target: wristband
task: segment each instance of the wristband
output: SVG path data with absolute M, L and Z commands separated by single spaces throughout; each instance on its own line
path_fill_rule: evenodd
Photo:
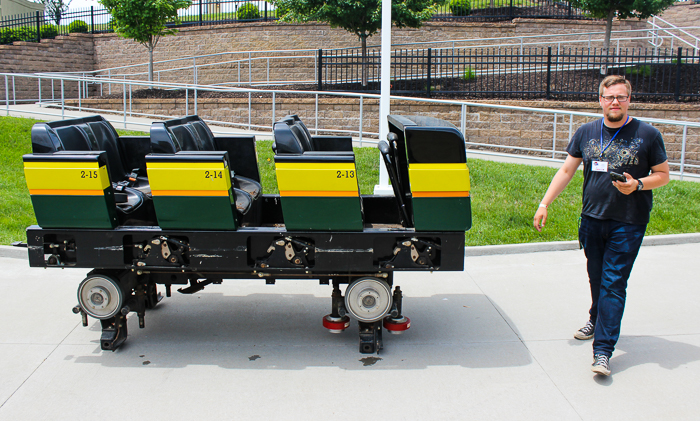
M 543 203 L 540 203 L 539 206 L 539 208 L 543 208 L 547 209 L 548 207 L 549 206 Z

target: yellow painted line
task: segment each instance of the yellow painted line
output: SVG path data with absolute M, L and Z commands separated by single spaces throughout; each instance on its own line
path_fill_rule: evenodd
M 152 196 L 218 196 L 229 196 L 229 191 L 214 191 L 208 190 L 204 191 L 188 190 L 151 190 Z
M 422 164 L 418 167 L 414 164 L 409 166 L 409 177 L 411 190 L 420 192 L 435 191 L 452 191 L 461 192 L 470 190 L 470 186 L 469 171 L 466 164 Z M 450 166 L 451 168 L 426 168 L 433 165 Z M 460 165 L 460 168 L 452 167 L 455 165 Z
M 111 185 L 106 166 L 98 166 L 96 162 L 94 164 L 90 162 L 25 162 L 24 172 L 27 185 L 30 190 L 103 190 Z M 63 165 L 70 164 L 70 166 Z
M 355 190 L 355 191 L 297 191 L 286 191 L 280 190 L 280 196 L 295 197 L 358 197 L 359 193 Z
M 431 191 L 423 192 L 413 191 L 412 194 L 413 197 L 470 197 L 470 191 Z
M 67 195 L 78 196 L 104 196 L 104 190 L 79 190 L 57 189 L 29 189 L 30 195 L 50 195 L 63 196 Z

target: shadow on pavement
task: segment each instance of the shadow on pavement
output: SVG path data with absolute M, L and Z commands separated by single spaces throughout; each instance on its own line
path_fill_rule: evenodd
M 80 346 L 90 344 L 95 347 L 88 357 L 85 351 L 74 357 L 75 362 L 120 367 L 181 367 L 189 365 L 213 365 L 233 369 L 304 369 L 308 367 L 337 367 L 347 369 L 422 369 L 428 366 L 453 365 L 476 368 L 525 366 L 532 362 L 530 353 L 520 340 L 520 335 L 502 310 L 489 301 L 486 296 L 477 294 L 437 295 L 429 297 L 405 297 L 404 314 L 412 319 L 412 329 L 401 335 L 391 335 L 384 331 L 384 349 L 378 354 L 360 354 L 357 323 L 353 321 L 350 328 L 340 334 L 330 334 L 321 325 L 322 317 L 330 311 L 330 299 L 301 294 L 253 294 L 246 296 L 225 296 L 217 292 L 190 296 L 174 296 L 165 300 L 155 309 L 146 313 L 146 329 L 139 329 L 136 317 L 129 317 L 129 339 L 117 352 L 99 351 L 100 324 L 92 318 L 88 331 L 74 331 L 62 344 L 66 346 Z M 367 357 L 379 357 L 368 365 Z

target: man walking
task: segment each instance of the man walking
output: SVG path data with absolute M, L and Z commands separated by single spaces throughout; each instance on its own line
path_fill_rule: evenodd
M 589 321 L 573 337 L 583 340 L 594 338 L 593 345 L 594 360 L 591 371 L 606 376 L 611 374 L 609 361 L 620 334 L 620 326 L 625 304 L 627 282 L 643 239 L 652 206 L 652 190 L 669 183 L 669 168 L 662 136 L 657 129 L 628 115 L 632 86 L 621 76 L 608 76 L 599 85 L 599 102 L 604 114 L 603 119 L 584 124 L 576 131 L 567 148 L 568 155 L 563 165 L 555 175 L 534 216 L 534 226 L 540 232 L 545 225 L 549 206 L 569 183 L 580 164 L 584 164 L 583 202 L 579 238 L 586 255 L 592 302 Z M 614 172 L 621 175 L 616 182 Z

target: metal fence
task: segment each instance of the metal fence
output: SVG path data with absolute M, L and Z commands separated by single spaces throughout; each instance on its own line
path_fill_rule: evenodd
M 112 32 L 111 17 L 108 11 L 101 7 L 91 7 L 87 9 L 70 9 L 62 14 L 59 22 L 54 21 L 45 13 L 38 12 L 8 17 L 0 21 L 0 44 L 5 44 L 17 41 L 38 41 L 44 38 L 52 38 L 58 35 L 63 35 L 73 32 L 82 32 L 99 33 Z M 194 2 L 189 8 L 183 9 L 178 12 L 180 23 L 170 23 L 168 27 L 177 27 L 211 25 L 243 21 L 266 21 L 276 19 L 276 11 L 270 3 L 262 0 L 245 1 L 241 0 L 213 0 L 209 1 Z
M 700 55 L 694 50 L 633 49 L 612 51 L 604 55 L 601 49 L 573 48 L 566 49 L 540 48 L 437 48 L 396 50 L 392 52 L 391 94 L 429 96 L 457 96 L 467 99 L 538 99 L 596 101 L 598 94 L 598 86 L 603 74 L 620 74 L 629 79 L 635 89 L 635 101 L 700 101 Z M 379 92 L 379 76 L 380 56 L 378 50 L 370 50 L 364 60 L 359 50 L 318 50 L 317 90 Z M 367 75 L 363 81 L 363 66 Z
M 43 38 L 51 38 L 73 32 L 88 32 L 92 33 L 111 32 L 110 16 L 107 10 L 101 7 L 91 7 L 87 9 L 70 9 L 62 14 L 59 22 L 52 20 L 47 14 L 39 12 L 9 17 L 0 21 L 0 45 L 18 41 L 38 41 Z M 472 0 L 469 7 L 462 7 L 451 6 L 448 0 L 437 6 L 432 20 L 471 21 L 477 22 L 506 21 L 518 17 L 570 19 L 588 19 L 581 10 L 572 8 L 567 1 L 558 2 L 549 0 Z M 244 21 L 269 21 L 278 19 L 277 8 L 270 2 L 259 0 L 203 0 L 193 2 L 191 7 L 178 11 L 180 23 L 167 25 L 173 27 L 213 25 Z
M 453 2 L 446 0 L 437 6 L 436 11 L 433 15 L 432 20 L 440 20 L 480 22 L 490 22 L 511 20 L 515 18 L 573 19 L 592 19 L 581 10 L 571 7 L 568 1 L 536 0 L 475 0 L 460 2 Z

